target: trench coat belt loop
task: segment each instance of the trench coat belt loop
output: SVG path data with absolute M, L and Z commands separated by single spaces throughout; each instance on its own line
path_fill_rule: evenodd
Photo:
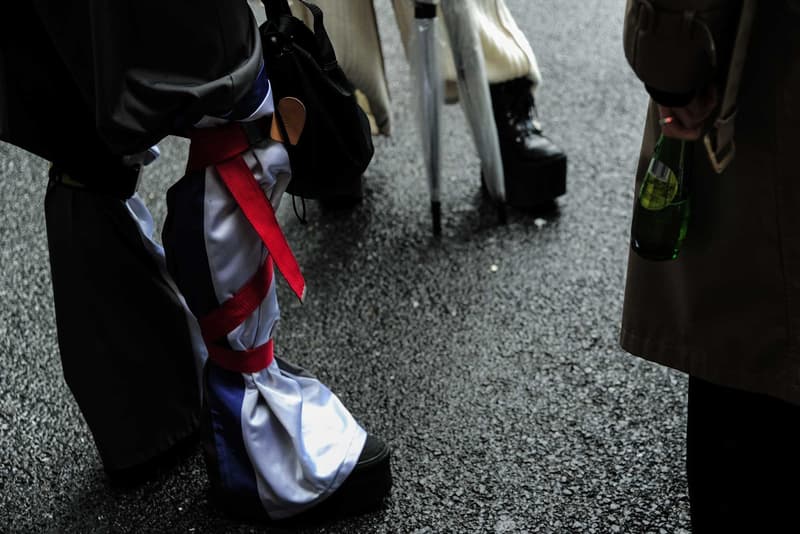
M 714 122 L 712 129 L 704 137 L 704 144 L 711 164 L 716 174 L 721 174 L 733 160 L 735 153 L 734 135 L 736 111 L 736 102 L 744 64 L 746 59 L 751 30 L 757 4 L 757 0 L 743 0 L 737 33 L 721 104 L 718 118 Z

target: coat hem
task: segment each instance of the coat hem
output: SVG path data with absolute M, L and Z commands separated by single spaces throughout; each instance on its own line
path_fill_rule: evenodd
M 620 334 L 620 346 L 631 354 L 654 363 L 662 365 L 715 384 L 755 393 L 764 394 L 800 406 L 800 384 L 789 383 L 790 377 L 772 374 L 756 375 L 746 375 L 742 373 L 733 372 L 718 365 L 709 365 L 710 358 L 705 357 L 705 351 L 682 344 L 671 344 L 623 327 Z

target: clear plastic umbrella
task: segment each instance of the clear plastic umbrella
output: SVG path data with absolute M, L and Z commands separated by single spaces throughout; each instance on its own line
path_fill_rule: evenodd
M 443 99 L 443 83 L 439 63 L 436 24 L 437 5 L 435 0 L 414 0 L 415 12 L 412 29 L 409 36 L 409 60 L 417 91 L 418 105 L 417 116 L 425 166 L 429 185 L 433 228 L 433 233 L 437 236 L 441 234 L 441 205 L 440 201 L 441 171 L 441 133 L 440 128 Z
M 451 46 L 456 70 L 460 101 L 470 127 L 481 162 L 482 175 L 489 194 L 497 204 L 501 221 L 505 220 L 504 204 L 506 199 L 503 168 L 498 135 L 496 130 L 483 53 L 477 26 L 472 10 L 466 8 L 462 0 L 441 0 L 441 9 Z

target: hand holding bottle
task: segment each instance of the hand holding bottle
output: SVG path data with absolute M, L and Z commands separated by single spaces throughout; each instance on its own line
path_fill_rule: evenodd
M 667 137 L 691 141 L 701 138 L 705 132 L 706 123 L 718 104 L 718 92 L 713 83 L 693 98 L 688 105 L 681 107 L 671 107 L 658 105 L 658 111 L 661 118 L 662 132 Z M 665 121 L 668 117 L 671 120 Z

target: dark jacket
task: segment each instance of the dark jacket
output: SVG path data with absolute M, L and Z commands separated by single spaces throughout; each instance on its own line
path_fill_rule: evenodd
M 141 0 L 81 0 L 61 2 L 37 0 L 6 3 L 0 16 L 0 138 L 64 166 L 86 167 L 85 160 L 91 159 L 95 167 L 118 160 L 118 156 L 139 152 L 198 120 L 202 115 L 225 115 L 252 88 L 262 58 L 257 28 L 246 1 L 216 0 L 171 1 Z
M 133 193 L 137 172 L 122 163 L 122 155 L 138 152 L 205 115 L 236 115 L 243 98 L 255 85 L 262 55 L 252 15 L 245 0 L 67 0 L 63 1 L 11 0 L 0 6 L 0 137 L 46 159 L 93 190 L 85 191 L 69 187 L 49 187 L 44 201 L 61 360 L 65 378 L 94 437 L 105 468 L 119 477 L 139 479 L 161 465 L 166 451 L 192 434 L 198 426 L 201 403 L 184 303 L 166 278 L 154 251 L 127 204 L 105 194 L 126 198 Z
M 701 142 L 696 143 L 691 169 L 693 182 L 691 222 L 681 254 L 675 262 L 650 262 L 630 253 L 620 343 L 629 352 L 718 384 L 766 394 L 800 405 L 800 172 L 796 163 L 800 126 L 800 0 L 773 0 L 759 3 L 739 93 L 735 135 L 736 158 L 722 175 L 713 173 Z M 655 108 L 650 108 L 636 181 L 642 176 L 659 132 Z M 647 74 L 661 67 L 642 57 L 636 72 L 647 85 L 656 85 L 661 76 Z M 714 2 L 728 20 L 722 27 L 732 28 L 738 19 L 738 2 Z M 675 57 L 668 70 L 679 73 L 682 65 L 690 69 L 696 59 L 689 51 L 687 62 Z M 726 30 L 713 36 L 719 45 L 729 50 L 734 33 Z M 685 70 L 682 76 L 692 88 L 692 77 Z M 694 79 L 703 84 L 714 77 L 703 76 Z M 666 0 L 652 0 L 652 4 L 675 4 Z M 653 55 L 666 62 L 665 53 Z

